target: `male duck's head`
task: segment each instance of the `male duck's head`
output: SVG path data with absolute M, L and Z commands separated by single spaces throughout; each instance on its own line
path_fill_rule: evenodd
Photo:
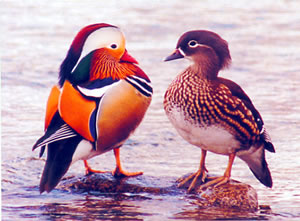
M 137 61 L 127 53 L 125 46 L 125 37 L 121 30 L 115 26 L 103 23 L 93 24 L 85 27 L 77 34 L 72 43 L 66 57 L 61 65 L 59 79 L 60 86 L 62 86 L 65 80 L 68 80 L 75 84 L 81 83 L 101 77 L 101 72 L 106 72 L 110 69 L 114 68 L 115 64 L 124 62 L 133 63 L 137 63 Z

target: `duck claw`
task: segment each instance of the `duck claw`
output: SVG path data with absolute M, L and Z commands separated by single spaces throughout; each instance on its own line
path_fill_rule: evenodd
M 202 185 L 198 188 L 198 192 L 199 192 L 209 187 L 213 187 L 215 188 L 221 185 L 225 184 L 229 182 L 230 178 L 225 176 L 221 176 L 221 177 L 208 178 L 211 179 L 212 179 L 212 180 Z
M 191 184 L 190 184 L 188 189 L 187 192 L 188 193 L 192 192 L 195 189 L 196 185 L 199 185 L 199 181 L 200 181 L 200 185 L 204 183 L 207 177 L 206 170 L 198 170 L 197 172 L 192 174 L 186 178 L 181 181 L 182 180 L 178 181 L 181 182 L 176 186 L 179 188 L 183 187 L 183 186 L 191 180 L 192 180 Z
M 117 178 L 128 177 L 132 177 L 136 176 L 143 175 L 143 172 L 139 171 L 140 172 L 129 172 L 124 170 L 117 167 L 116 169 L 112 171 L 112 175 Z

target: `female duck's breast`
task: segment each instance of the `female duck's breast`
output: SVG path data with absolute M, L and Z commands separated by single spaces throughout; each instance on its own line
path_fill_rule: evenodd
M 172 108 L 167 115 L 170 121 L 176 129 L 181 136 L 190 143 L 197 146 L 201 148 L 215 153 L 227 155 L 233 152 L 240 147 L 239 143 L 235 138 L 235 137 L 219 124 L 201 125 L 193 121 L 187 120 L 184 114 L 184 111 L 180 110 L 180 108 Z

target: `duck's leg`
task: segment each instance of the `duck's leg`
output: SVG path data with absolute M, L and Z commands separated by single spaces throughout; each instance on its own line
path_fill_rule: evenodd
M 114 153 L 116 161 L 116 167 L 114 171 L 112 172 L 113 176 L 118 177 L 126 177 L 142 175 L 144 173 L 142 172 L 130 172 L 123 170 L 122 165 L 121 167 L 120 154 L 120 148 L 115 148 L 114 151 Z
M 197 172 L 189 176 L 183 180 L 178 184 L 178 187 L 181 187 L 186 183 L 192 179 L 193 179 L 187 191 L 189 194 L 195 187 L 195 185 L 198 179 L 200 179 L 203 184 L 207 176 L 206 171 L 207 173 L 207 170 L 205 166 L 205 160 L 207 151 L 202 149 L 201 155 L 200 164 L 199 168 Z
M 235 153 L 231 153 L 229 156 L 229 159 L 228 164 L 223 176 L 219 177 L 213 178 L 213 180 L 208 182 L 204 184 L 199 187 L 199 190 L 202 190 L 210 186 L 218 187 L 219 186 L 228 182 L 229 180 L 230 179 L 232 166 L 236 155 Z
M 94 173 L 104 173 L 109 171 L 107 171 L 95 170 L 90 167 L 87 161 L 88 160 L 83 160 L 85 168 L 85 174 L 88 175 Z

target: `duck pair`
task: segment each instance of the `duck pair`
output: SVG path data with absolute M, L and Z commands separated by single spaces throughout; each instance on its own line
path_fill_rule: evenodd
M 116 167 L 112 172 L 115 177 L 134 176 L 141 175 L 143 172 L 128 172 L 122 168 L 120 158 L 120 148 L 141 122 L 151 102 L 153 91 L 149 77 L 139 68 L 138 63 L 127 51 L 125 47 L 125 37 L 119 28 L 108 24 L 100 23 L 84 27 L 75 37 L 65 58 L 61 65 L 58 85 L 53 86 L 48 99 L 45 120 L 45 134 L 34 144 L 33 149 L 40 148 L 40 157 L 47 151 L 47 158 L 40 183 L 40 192 L 49 192 L 57 185 L 72 163 L 83 159 L 86 174 L 103 171 L 94 170 L 88 165 L 87 160 L 113 149 L 116 161 Z M 249 98 L 239 85 L 227 79 L 218 77 L 218 72 L 229 66 L 231 59 L 227 42 L 218 35 L 212 32 L 200 30 L 188 32 L 182 35 L 178 42 L 176 49 L 165 61 L 188 57 L 193 63 L 173 80 L 165 94 L 164 101 L 164 109 L 170 121 L 182 137 L 189 142 L 201 148 L 202 152 L 199 170 L 181 182 L 180 186 L 192 179 L 188 192 L 193 190 L 198 179 L 204 181 L 207 176 L 207 170 L 205 166 L 206 151 L 229 156 L 228 166 L 223 176 L 214 179 L 199 187 L 203 188 L 220 185 L 229 181 L 232 165 L 236 156 L 245 161 L 258 180 L 268 187 L 272 187 L 272 178 L 265 159 L 265 149 L 275 153 L 274 147 L 264 126 L 263 120 Z

